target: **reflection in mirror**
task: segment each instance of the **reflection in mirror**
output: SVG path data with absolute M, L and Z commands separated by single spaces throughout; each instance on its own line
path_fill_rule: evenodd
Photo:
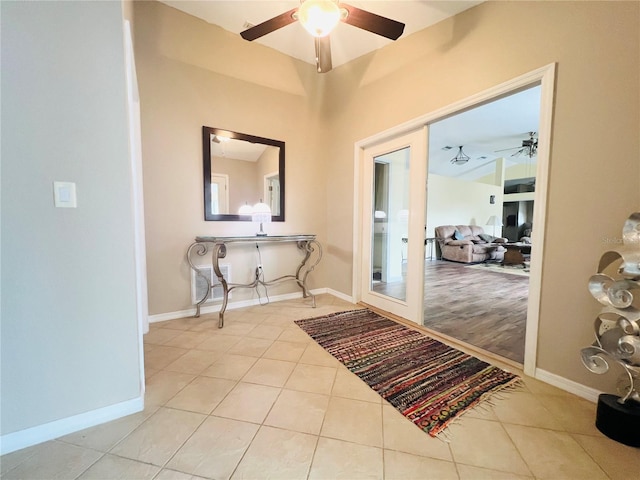
M 284 142 L 221 129 L 203 126 L 203 150 L 204 200 L 205 220 L 221 220 L 226 221 L 249 220 L 248 216 L 241 212 L 241 208 L 245 209 L 261 201 L 269 205 L 272 212 L 272 221 L 284 221 L 284 186 L 285 146 Z

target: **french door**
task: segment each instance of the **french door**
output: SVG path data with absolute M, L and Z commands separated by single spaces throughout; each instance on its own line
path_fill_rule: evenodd
M 424 276 L 424 247 L 426 196 L 427 128 L 425 127 L 365 148 L 361 160 L 361 183 L 360 196 L 361 214 L 360 298 L 362 302 L 420 324 L 422 319 Z

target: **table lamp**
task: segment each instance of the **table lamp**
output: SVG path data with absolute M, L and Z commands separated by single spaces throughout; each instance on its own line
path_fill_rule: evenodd
M 260 203 L 254 204 L 252 212 L 252 221 L 260 224 L 260 229 L 256 236 L 264 236 L 268 235 L 263 231 L 263 223 L 267 223 L 271 222 L 272 217 L 270 208 L 267 204 L 263 203 L 261 198 Z
M 493 226 L 493 236 L 496 237 L 496 226 L 502 227 L 504 225 L 503 224 L 500 218 L 495 215 L 491 215 L 485 225 L 489 225 Z

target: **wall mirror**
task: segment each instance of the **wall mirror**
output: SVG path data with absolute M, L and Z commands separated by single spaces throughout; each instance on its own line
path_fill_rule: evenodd
M 251 221 L 250 215 L 240 215 L 240 208 L 254 205 L 261 201 L 270 206 L 272 214 L 272 221 L 284 221 L 285 171 L 285 142 L 211 127 L 203 126 L 203 159 L 204 203 L 205 221 Z

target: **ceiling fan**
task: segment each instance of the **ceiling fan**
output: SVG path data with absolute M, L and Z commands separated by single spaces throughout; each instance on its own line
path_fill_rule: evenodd
M 519 156 L 523 154 L 531 158 L 537 154 L 538 140 L 535 136 L 537 132 L 529 132 L 529 139 L 522 140 L 522 145 L 517 147 L 512 147 L 500 150 L 496 150 L 496 152 L 518 149 L 516 152 L 511 155 L 512 157 Z
M 246 40 L 252 41 L 298 20 L 303 26 L 314 38 L 315 42 L 316 64 L 318 73 L 326 73 L 332 69 L 331 50 L 329 34 L 340 21 L 364 30 L 374 33 L 392 40 L 396 40 L 402 35 L 405 25 L 400 22 L 348 5 L 337 0 L 301 0 L 301 5 L 241 32 L 241 36 Z

